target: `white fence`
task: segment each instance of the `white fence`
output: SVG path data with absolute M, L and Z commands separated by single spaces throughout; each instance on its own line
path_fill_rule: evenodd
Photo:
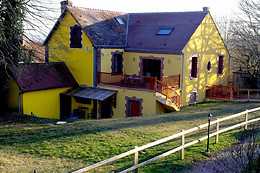
M 185 135 L 192 132 L 208 127 L 208 123 L 201 125 L 197 127 L 192 128 L 188 130 L 183 130 L 179 133 L 173 135 L 159 140 L 142 146 L 140 147 L 135 147 L 135 149 L 126 152 L 105 160 L 97 163 L 75 171 L 72 173 L 81 173 L 101 166 L 117 160 L 132 154 L 134 154 L 134 157 L 133 166 L 119 173 L 126 173 L 132 171 L 136 172 L 137 173 L 138 169 L 139 168 L 144 166 L 159 159 L 163 158 L 178 151 L 181 151 L 181 159 L 184 159 L 184 149 L 197 143 L 204 140 L 208 139 L 208 136 L 205 136 L 194 141 L 185 144 Z M 210 134 L 209 137 L 211 137 L 215 136 L 215 142 L 218 143 L 219 134 L 239 127 L 244 126 L 246 130 L 249 123 L 252 123 L 260 120 L 260 118 L 256 118 L 254 119 L 248 120 L 248 114 L 251 112 L 259 111 L 260 107 L 254 109 L 248 110 L 229 116 L 210 122 L 210 126 L 216 124 L 216 130 L 215 132 Z M 148 160 L 141 163 L 138 163 L 138 152 L 146 149 L 166 142 L 174 139 L 180 137 L 181 137 L 181 146 L 180 146 Z M 219 127 L 220 122 L 221 122 L 232 119 L 241 116 L 244 115 L 245 117 L 245 121 L 241 123 L 236 124 L 220 130 Z

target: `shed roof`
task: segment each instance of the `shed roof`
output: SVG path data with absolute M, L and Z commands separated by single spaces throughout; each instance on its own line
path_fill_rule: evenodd
M 65 64 L 66 63 L 48 63 L 50 64 L 42 63 L 33 63 L 35 64 L 30 64 L 26 65 L 22 64 L 17 66 L 12 66 L 10 69 L 14 78 L 22 92 L 36 91 L 41 90 L 57 88 L 68 87 L 74 86 L 78 85 L 76 81 L 69 70 Z
M 104 89 L 100 88 L 97 88 L 85 86 L 79 86 L 78 88 L 71 91 L 67 93 L 66 94 L 66 95 L 79 98 L 94 100 L 103 101 L 108 98 L 117 93 L 117 91 L 113 90 Z

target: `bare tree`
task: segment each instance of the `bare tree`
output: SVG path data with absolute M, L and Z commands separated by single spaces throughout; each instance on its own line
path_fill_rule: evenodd
M 257 88 L 257 82 L 259 78 L 260 68 L 260 0 L 240 0 L 239 5 L 241 13 L 238 15 L 238 19 L 231 20 L 230 36 L 229 43 L 229 47 L 231 54 L 234 59 L 239 65 L 241 70 L 247 72 L 251 77 L 250 83 L 253 88 Z
M 33 59 L 37 56 L 42 56 L 42 51 L 38 53 L 37 50 L 40 50 L 35 47 L 40 45 L 35 43 L 36 46 L 28 46 L 28 44 L 24 44 L 24 41 L 33 43 L 42 39 L 45 38 L 50 29 L 50 26 L 53 26 L 54 22 L 57 17 L 57 13 L 59 10 L 58 6 L 54 6 L 53 1 L 49 0 L 43 0 L 45 1 L 37 0 L 0 0 L 0 101 L 4 98 L 3 96 L 4 87 L 5 83 L 9 76 L 7 68 L 11 65 L 17 65 L 20 63 L 31 63 Z

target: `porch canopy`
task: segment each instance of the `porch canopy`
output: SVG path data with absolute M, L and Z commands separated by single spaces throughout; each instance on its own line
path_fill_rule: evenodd
M 82 85 L 77 88 L 73 90 L 66 93 L 66 95 L 71 96 L 77 98 L 88 99 L 92 100 L 103 101 L 108 98 L 116 94 L 118 92 L 114 90 L 109 90 L 100 88 L 96 88 L 87 86 L 82 86 Z

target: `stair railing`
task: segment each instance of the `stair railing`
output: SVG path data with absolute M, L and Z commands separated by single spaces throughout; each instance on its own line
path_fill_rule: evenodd
M 157 86 L 156 91 L 165 96 L 167 101 L 167 99 L 169 99 L 174 102 L 177 107 L 180 108 L 180 95 L 173 89 L 166 84 L 165 84 L 162 82 L 158 80 L 157 81 Z

